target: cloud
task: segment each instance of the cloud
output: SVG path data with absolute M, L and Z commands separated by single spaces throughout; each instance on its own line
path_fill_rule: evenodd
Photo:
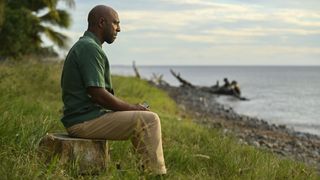
M 248 21 L 259 21 L 264 20 L 268 18 L 267 14 L 262 14 L 258 8 L 258 10 L 250 6 L 223 4 L 213 3 L 209 3 L 212 5 L 208 7 L 197 7 L 181 9 L 176 11 L 168 10 L 124 10 L 119 13 L 120 17 L 124 22 L 123 25 L 127 31 L 133 31 L 141 29 L 148 29 L 150 30 L 159 29 L 177 31 L 188 26 L 196 25 L 200 23 L 209 23 L 209 24 L 222 22 L 229 23 L 227 22 Z
M 302 64 L 306 63 L 319 64 L 320 48 L 312 48 L 308 47 L 304 48 L 291 46 L 278 46 L 270 45 L 264 46 L 242 45 L 228 45 L 226 46 L 222 45 L 220 46 L 210 46 L 203 48 L 183 49 L 179 49 L 172 55 L 171 59 L 183 59 L 183 62 L 187 64 L 199 64 L 234 65 L 247 64 L 247 65 L 254 64 L 265 65 L 288 64 Z M 189 58 L 184 58 L 186 53 L 187 51 Z M 171 57 L 166 57 L 169 59 Z
M 318 11 L 312 11 L 292 9 L 285 9 L 274 13 L 273 17 L 278 18 L 284 22 L 301 26 L 310 27 L 320 27 L 320 12 Z
M 251 40 L 257 37 L 277 36 L 281 36 L 283 35 L 287 36 L 296 35 L 304 35 L 302 36 L 311 35 L 320 35 L 320 29 L 318 30 L 313 30 L 288 28 L 263 28 L 259 27 L 257 28 L 236 28 L 232 29 L 220 28 L 208 30 L 204 30 L 202 35 L 189 34 L 185 34 L 177 35 L 176 38 L 184 41 L 193 42 L 201 42 L 224 43 L 226 40 L 231 39 L 237 38 L 238 40 L 242 39 L 244 41 L 248 41 L 251 37 Z
M 143 10 L 128 10 L 121 12 L 122 17 L 124 20 L 124 30 L 130 33 L 130 36 L 135 36 L 147 40 L 150 38 L 162 41 L 172 39 L 171 41 L 175 41 L 175 48 L 179 48 L 185 46 L 182 42 L 194 43 L 199 46 L 206 44 L 219 45 L 249 45 L 278 44 L 287 45 L 291 43 L 299 44 L 300 47 L 309 46 L 307 41 L 302 38 L 304 36 L 312 36 L 319 39 L 320 29 L 316 28 L 320 22 L 320 15 L 318 12 L 298 9 L 266 9 L 257 5 L 239 5 L 218 3 L 214 3 L 206 1 L 194 0 L 189 1 L 173 1 L 173 3 L 185 3 L 203 5 L 205 4 L 210 6 L 197 6 L 192 9 L 187 8 L 175 11 L 167 10 L 159 10 L 155 11 Z
M 224 4 L 219 6 L 214 2 L 215 7 L 207 7 L 203 8 L 174 11 L 151 11 L 145 10 L 141 11 L 133 10 L 135 11 L 128 10 L 121 12 L 121 18 L 124 19 L 124 28 L 126 31 L 157 30 L 179 32 L 184 31 L 189 27 L 194 28 L 198 25 L 200 28 L 206 28 L 201 26 L 211 26 L 218 25 L 227 27 L 231 24 L 244 26 L 255 23 L 254 26 L 260 26 L 260 28 L 270 28 L 265 26 L 280 24 L 290 26 L 300 26 L 304 28 L 320 27 L 320 13 L 314 11 L 281 9 L 273 10 L 265 10 L 258 6 L 250 6 L 246 7 L 237 5 L 226 5 Z M 305 30 L 305 34 L 311 33 L 311 31 Z M 200 2 L 192 0 L 193 3 Z M 278 27 L 271 27 L 271 29 L 275 29 Z M 298 31 L 302 32 L 303 28 Z
M 236 0 L 226 1 L 198 0 L 161 0 L 147 1 L 141 0 L 134 4 L 127 0 L 120 1 L 109 1 L 110 5 L 117 9 L 120 17 L 121 33 L 116 42 L 107 48 L 108 55 L 118 59 L 130 59 L 134 58 L 145 59 L 159 59 L 163 63 L 206 63 L 221 63 L 230 64 L 238 62 L 232 59 L 240 59 L 244 62 L 250 62 L 245 59 L 258 60 L 268 63 L 270 59 L 277 59 L 283 62 L 287 59 L 314 59 L 319 56 L 320 38 L 320 15 L 319 8 L 309 8 L 310 4 L 320 4 L 316 1 L 312 0 L 301 3 L 297 0 L 285 0 L 280 2 L 273 0 L 268 1 Z M 77 1 L 76 9 L 73 13 L 74 23 L 73 30 L 65 31 L 75 42 L 81 35 L 86 28 L 86 20 L 87 12 L 96 4 L 100 4 L 105 2 L 96 0 L 95 2 L 87 1 Z M 138 6 L 145 3 L 147 8 Z M 185 62 L 177 61 L 182 58 Z M 217 58 L 219 61 L 211 61 Z
M 131 48 L 131 51 L 135 53 L 157 53 L 162 52 L 166 50 L 166 48 L 158 47 L 150 47 L 142 48 L 138 48 L 134 47 L 136 48 Z
M 126 31 L 134 31 L 142 29 L 155 30 L 160 29 L 168 31 L 176 31 L 180 28 L 190 23 L 190 21 L 195 21 L 196 19 L 195 17 L 191 17 L 188 13 L 189 12 L 181 11 L 177 12 L 167 11 L 146 11 L 127 10 L 120 13 L 120 18 L 123 19 L 124 23 L 122 23 Z

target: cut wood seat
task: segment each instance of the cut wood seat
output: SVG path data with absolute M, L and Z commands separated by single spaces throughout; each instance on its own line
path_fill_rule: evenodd
M 41 155 L 46 161 L 46 162 L 50 162 L 53 158 L 58 157 L 58 162 L 64 165 L 70 164 L 76 165 L 79 169 L 79 173 L 83 174 L 90 173 L 98 173 L 106 170 L 107 166 L 107 162 L 109 159 L 108 148 L 108 144 L 106 140 L 95 139 L 91 139 L 73 138 L 64 133 L 48 133 L 40 140 L 39 147 L 39 151 Z

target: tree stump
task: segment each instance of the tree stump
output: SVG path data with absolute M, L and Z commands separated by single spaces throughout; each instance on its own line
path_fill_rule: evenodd
M 60 133 L 47 134 L 41 140 L 39 144 L 39 151 L 41 156 L 45 159 L 47 163 L 53 161 L 51 160 L 58 157 L 58 162 L 62 165 L 75 165 L 78 169 L 80 174 L 96 174 L 107 169 L 107 162 L 109 158 L 108 149 L 108 145 L 106 140 L 94 139 L 90 139 L 74 138 L 70 137 L 66 134 Z

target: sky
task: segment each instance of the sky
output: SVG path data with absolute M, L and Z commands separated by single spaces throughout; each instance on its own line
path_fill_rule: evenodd
M 113 44 L 104 43 L 103 48 L 106 53 L 111 64 L 120 65 L 131 65 L 133 60 L 140 65 L 320 65 L 320 0 L 201 0 L 93 0 L 75 0 L 76 4 L 74 8 L 66 9 L 71 13 L 73 22 L 70 29 L 61 31 L 70 37 L 69 43 L 71 47 L 83 34 L 87 27 L 87 14 L 95 5 L 102 4 L 111 6 L 119 13 L 121 31 Z M 65 8 L 63 3 L 58 7 Z

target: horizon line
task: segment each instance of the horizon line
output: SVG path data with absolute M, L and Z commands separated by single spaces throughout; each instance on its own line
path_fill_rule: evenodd
M 232 65 L 228 64 L 140 64 L 136 64 L 136 66 L 274 66 L 272 67 L 277 66 L 296 67 L 316 67 L 320 66 L 320 64 L 285 64 L 250 64 L 236 64 Z M 110 63 L 111 66 L 132 66 L 132 64 L 112 64 Z

